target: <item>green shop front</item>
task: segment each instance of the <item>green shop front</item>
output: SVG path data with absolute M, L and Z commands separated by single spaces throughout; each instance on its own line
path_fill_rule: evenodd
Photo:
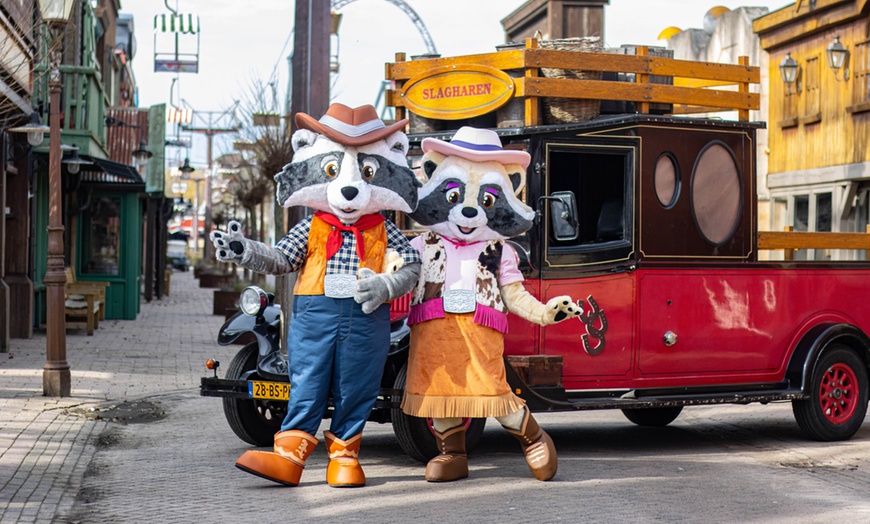
M 63 173 L 63 205 L 66 265 L 72 267 L 77 281 L 97 281 L 110 283 L 106 291 L 106 318 L 134 320 L 140 310 L 140 282 L 142 271 L 142 230 L 143 224 L 142 199 L 145 189 L 144 180 L 132 166 L 95 157 L 83 156 L 84 160 L 92 162 L 81 166 L 78 174 Z M 44 324 L 46 299 L 43 280 L 47 262 L 48 191 L 38 191 L 48 187 L 47 168 L 38 170 L 37 177 L 34 262 L 35 325 Z

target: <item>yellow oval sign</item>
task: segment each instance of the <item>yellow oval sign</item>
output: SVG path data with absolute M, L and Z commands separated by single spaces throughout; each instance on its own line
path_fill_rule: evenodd
M 468 64 L 453 66 L 443 66 L 435 68 L 408 80 L 401 91 L 402 103 L 410 112 L 426 118 L 445 120 L 458 120 L 483 115 L 499 108 L 510 100 L 515 91 L 512 79 L 502 71 L 491 67 Z

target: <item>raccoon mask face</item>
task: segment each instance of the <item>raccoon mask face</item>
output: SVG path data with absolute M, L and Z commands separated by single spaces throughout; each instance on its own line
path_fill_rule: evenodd
M 430 151 L 423 156 L 423 169 L 430 177 L 420 191 L 418 208 L 410 216 L 420 224 L 445 237 L 466 242 L 506 239 L 520 234 L 531 228 L 534 212 L 519 200 L 516 194 L 522 190 L 523 170 L 519 165 L 503 165 L 497 162 L 474 162 L 455 156 L 445 156 L 438 152 Z
M 396 132 L 384 139 L 356 147 L 342 145 L 322 135 L 306 129 L 300 129 L 293 134 L 292 143 L 294 150 L 294 160 L 275 176 L 278 202 L 284 207 L 302 205 L 333 214 L 346 224 L 351 224 L 364 215 L 386 210 L 413 211 L 417 205 L 419 182 L 409 167 L 405 156 L 408 149 L 408 140 L 404 133 Z

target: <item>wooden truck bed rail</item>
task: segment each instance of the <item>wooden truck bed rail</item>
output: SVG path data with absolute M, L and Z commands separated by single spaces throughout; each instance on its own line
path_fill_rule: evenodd
M 538 102 L 542 98 L 560 98 L 606 100 L 635 102 L 638 113 L 649 113 L 651 103 L 673 104 L 673 114 L 737 110 L 740 120 L 748 120 L 750 110 L 759 110 L 760 94 L 749 92 L 749 86 L 760 82 L 760 68 L 748 65 L 748 57 L 740 57 L 737 65 L 699 62 L 648 56 L 648 46 L 637 46 L 635 55 L 541 49 L 536 39 L 527 39 L 524 48 L 483 54 L 405 61 L 405 53 L 397 53 L 395 63 L 386 63 L 385 78 L 394 82 L 395 89 L 387 91 L 386 104 L 397 109 L 397 119 L 405 118 L 407 88 L 422 79 L 443 75 L 452 70 L 460 71 L 475 67 L 512 73 L 512 96 L 525 101 L 524 126 L 541 125 Z M 540 68 L 634 74 L 635 82 L 557 78 L 545 78 L 540 75 Z M 674 85 L 650 83 L 650 76 L 674 78 Z M 449 120 L 474 116 L 473 111 L 445 118 Z
M 794 250 L 803 249 L 845 249 L 866 250 L 866 257 L 870 261 L 870 226 L 867 226 L 867 233 L 812 232 L 793 232 L 790 227 L 785 231 L 781 232 L 767 231 L 759 231 L 757 235 L 757 248 L 763 250 L 784 250 L 785 260 L 794 260 Z

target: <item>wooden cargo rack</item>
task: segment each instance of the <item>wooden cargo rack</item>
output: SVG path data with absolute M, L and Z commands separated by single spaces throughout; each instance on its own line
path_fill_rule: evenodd
M 791 226 L 787 227 L 785 231 L 758 231 L 757 242 L 758 248 L 762 250 L 783 250 L 785 260 L 793 260 L 795 251 L 799 249 L 835 249 L 866 250 L 866 259 L 870 260 L 870 224 L 865 233 L 833 232 L 795 232 Z
M 637 113 L 650 113 L 650 104 L 672 104 L 675 115 L 736 110 L 740 121 L 749 120 L 749 110 L 759 110 L 760 94 L 750 92 L 750 85 L 760 83 L 759 67 L 749 65 L 748 57 L 739 57 L 738 65 L 700 62 L 650 56 L 648 46 L 637 46 L 634 55 L 542 49 L 536 39 L 526 39 L 525 47 L 482 54 L 405 61 L 405 53 L 396 53 L 396 62 L 386 64 L 385 78 L 394 83 L 394 88 L 386 92 L 386 104 L 396 108 L 396 119 L 406 118 L 408 112 L 435 120 L 461 120 L 492 112 L 514 98 L 524 102 L 524 126 L 535 126 L 543 124 L 538 101 L 545 98 L 593 99 L 634 102 Z M 540 75 L 540 68 L 552 68 L 634 75 L 634 82 L 559 78 L 546 78 Z M 463 87 L 457 87 L 456 81 L 458 74 L 465 74 L 466 78 L 490 78 L 496 92 L 487 92 L 482 83 L 465 83 Z M 428 102 L 426 93 L 438 93 L 449 86 L 447 97 L 436 96 L 437 102 Z M 673 78 L 673 85 L 652 82 L 650 76 Z M 431 87 L 413 94 L 412 90 L 424 83 Z

